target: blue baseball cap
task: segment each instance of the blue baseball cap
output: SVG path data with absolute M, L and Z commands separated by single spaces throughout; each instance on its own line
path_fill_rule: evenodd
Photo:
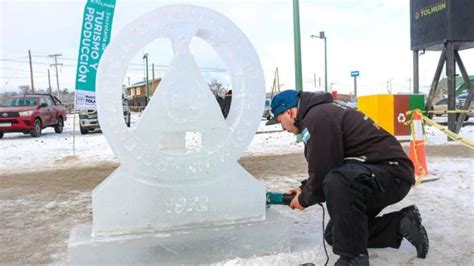
M 298 104 L 299 97 L 300 91 L 294 90 L 287 90 L 278 94 L 272 99 L 271 106 L 271 111 L 273 115 L 272 119 L 271 119 L 265 124 L 267 125 L 271 125 L 279 123 L 276 120 L 277 116 L 289 109 L 297 106 Z

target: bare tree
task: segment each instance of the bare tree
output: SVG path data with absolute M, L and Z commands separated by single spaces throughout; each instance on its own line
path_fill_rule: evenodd
M 59 97 L 58 97 L 64 105 L 65 104 L 70 105 L 72 106 L 74 103 L 74 98 L 75 96 L 74 91 L 69 91 L 69 89 L 67 88 L 62 89 L 64 90 L 60 90 Z
M 4 102 L 6 100 L 12 97 L 13 96 L 17 95 L 19 93 L 12 91 L 6 91 L 8 92 L 0 93 L 0 104 L 1 106 Z
M 27 94 L 31 93 L 31 89 L 30 86 L 26 85 L 22 85 L 17 88 L 20 90 L 21 94 Z

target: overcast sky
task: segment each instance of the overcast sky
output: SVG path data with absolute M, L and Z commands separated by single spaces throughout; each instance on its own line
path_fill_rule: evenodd
M 412 73 L 412 53 L 410 49 L 409 10 L 409 0 L 300 0 L 300 16 L 304 90 L 319 90 L 319 76 L 324 87 L 324 46 L 322 40 L 309 38 L 311 34 L 318 35 L 320 31 L 326 31 L 328 46 L 328 82 L 331 88 L 345 94 L 353 90 L 353 81 L 349 74 L 353 70 L 359 70 L 358 89 L 359 95 L 378 93 L 387 93 L 387 83 L 391 81 L 393 92 L 410 92 Z M 47 55 L 62 54 L 57 60 L 64 65 L 58 69 L 60 88 L 74 89 L 75 74 L 83 12 L 86 1 L 67 0 L 57 1 L 12 1 L 0 0 L 1 15 L 0 92 L 15 89 L 20 85 L 30 85 L 28 58 L 28 49 L 32 52 L 35 88 L 48 88 L 47 72 L 50 68 L 52 88 L 56 88 L 55 70 L 49 66 L 54 61 Z M 193 4 L 213 9 L 227 16 L 247 35 L 259 54 L 265 76 L 267 92 L 271 88 L 275 68 L 279 67 L 282 89 L 294 88 L 294 62 L 292 0 L 255 0 L 187 1 L 117 0 L 113 22 L 112 39 L 127 24 L 153 9 L 170 4 Z M 165 39 L 148 44 L 134 59 L 124 80 L 125 84 L 143 80 L 144 72 L 142 56 L 145 52 L 150 54 L 150 62 L 156 65 L 155 76 L 164 76 L 168 65 L 173 57 L 171 47 Z M 203 76 L 208 80 L 215 78 L 227 85 L 225 67 L 210 48 L 196 40 L 191 47 L 199 66 L 215 72 L 204 72 Z M 432 80 L 440 52 L 428 52 L 420 57 L 420 88 L 426 91 Z M 461 51 L 461 56 L 469 74 L 474 70 L 474 51 Z M 314 78 L 315 74 L 317 81 L 315 85 Z

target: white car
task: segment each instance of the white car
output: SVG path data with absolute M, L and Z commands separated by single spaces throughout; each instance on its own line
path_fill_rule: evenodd
M 462 109 L 467 98 L 467 91 L 466 93 L 460 94 L 457 98 L 457 103 L 456 101 L 457 107 L 457 109 Z M 467 115 L 465 120 L 469 119 L 469 117 L 474 117 L 474 101 L 471 101 L 471 103 L 469 109 L 470 110 L 471 110 Z
M 447 111 L 448 108 L 447 103 L 448 99 L 446 98 L 440 100 L 432 106 L 432 111 Z M 436 116 L 439 116 L 446 115 L 446 113 L 443 114 L 439 113 L 435 113 Z
M 265 101 L 265 105 L 263 114 L 263 118 L 268 119 L 266 120 L 270 120 L 272 118 L 271 107 L 271 99 L 266 99 Z
M 435 111 L 447 111 L 448 109 L 447 98 L 446 98 L 439 100 L 437 103 L 432 106 L 432 110 Z M 459 95 L 456 99 L 456 109 L 462 109 L 462 107 L 464 103 L 467 96 Z M 466 115 L 465 120 L 466 122 L 469 118 L 474 116 L 474 112 L 472 111 Z M 474 102 L 471 102 L 470 110 L 474 109 Z M 437 114 L 434 115 L 438 116 L 447 115 L 445 114 L 447 113 L 441 113 Z

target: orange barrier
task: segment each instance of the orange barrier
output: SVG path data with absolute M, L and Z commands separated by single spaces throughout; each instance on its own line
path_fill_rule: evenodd
M 415 172 L 416 182 L 419 184 L 422 180 L 422 178 L 428 174 L 428 171 L 426 161 L 424 142 L 423 134 L 422 117 L 422 113 L 417 109 L 413 114 L 411 126 L 412 139 L 410 143 L 409 153 L 409 157 L 413 163 L 415 168 Z

